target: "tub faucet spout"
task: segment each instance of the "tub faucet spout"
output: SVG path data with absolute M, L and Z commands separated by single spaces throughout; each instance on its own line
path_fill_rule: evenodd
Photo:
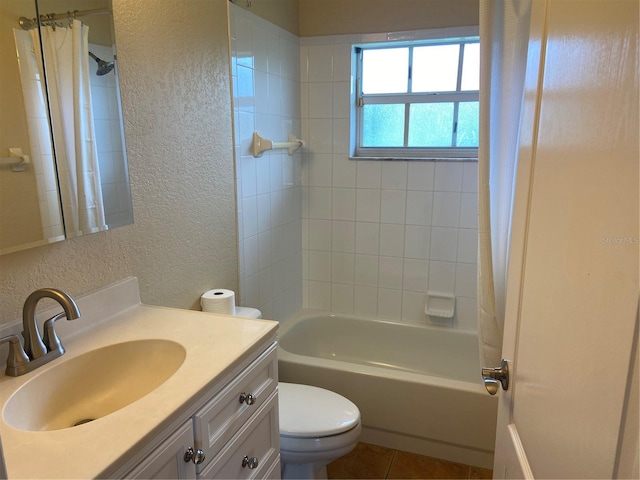
M 50 298 L 56 301 L 62 306 L 65 315 L 68 320 L 73 320 L 79 318 L 80 314 L 77 304 L 69 295 L 60 290 L 52 288 L 42 288 L 31 293 L 26 300 L 23 309 L 23 327 L 24 349 L 30 360 L 35 360 L 47 354 L 48 351 L 39 333 L 35 313 L 36 307 L 39 301 L 44 298 Z M 53 328 L 53 322 L 51 322 L 51 328 Z

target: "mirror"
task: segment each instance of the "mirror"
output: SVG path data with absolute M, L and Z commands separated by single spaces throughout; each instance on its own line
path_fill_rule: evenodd
M 106 230 L 133 223 L 133 217 L 120 104 L 113 22 L 110 0 L 38 0 L 34 3 L 21 0 L 1 0 L 0 5 L 0 86 L 0 255 L 73 237 Z M 39 31 L 35 21 L 39 13 L 42 25 Z

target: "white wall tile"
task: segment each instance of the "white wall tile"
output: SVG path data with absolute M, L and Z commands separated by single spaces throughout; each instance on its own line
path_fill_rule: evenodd
M 333 45 L 333 80 L 336 82 L 347 82 L 350 80 L 351 70 L 351 61 L 352 49 L 351 44 L 342 43 Z
M 454 192 L 434 192 L 433 203 L 433 212 L 431 224 L 434 226 L 443 227 L 458 227 L 460 215 L 460 204 L 461 200 L 460 193 Z
M 332 156 L 333 160 L 333 168 L 332 175 L 333 187 L 339 187 L 352 188 L 356 187 L 356 162 L 350 160 L 346 154 L 335 154 Z
M 405 258 L 422 259 L 429 259 L 430 251 L 430 242 L 431 228 L 426 226 L 405 225 L 405 249 L 404 254 Z
M 257 192 L 257 174 L 256 159 L 252 156 L 242 156 L 239 160 L 242 185 L 242 193 L 245 198 L 248 197 L 255 196 Z
M 425 294 L 417 292 L 408 291 L 404 290 L 402 298 L 402 320 L 405 322 L 418 325 L 424 325 L 426 320 L 425 313 Z
M 332 187 L 332 176 L 333 158 L 331 154 L 312 153 L 312 154 L 305 155 L 305 162 L 308 172 L 308 186 Z
M 309 249 L 314 250 L 331 251 L 332 247 L 332 220 L 327 220 L 309 219 Z
M 478 162 L 465 162 L 463 168 L 463 175 L 462 192 L 477 193 L 478 189 Z
M 351 285 L 332 283 L 332 293 L 331 298 L 332 302 L 331 307 L 331 312 L 353 314 L 354 312 L 354 286 Z
M 477 264 L 478 248 L 478 233 L 476 229 L 464 229 L 460 228 L 458 232 L 458 241 L 457 262 Z
M 255 70 L 254 73 L 255 79 L 253 105 L 255 109 L 255 113 L 262 114 L 269 114 L 269 95 L 268 74 L 264 71 Z M 240 101 L 244 104 L 244 99 Z
M 259 305 L 259 277 L 257 273 L 256 274 L 245 276 L 245 290 L 242 296 L 243 300 L 242 303 L 246 305 Z
M 378 290 L 378 316 L 384 318 L 399 320 L 401 319 L 402 305 L 402 290 L 395 290 L 380 288 Z
M 405 233 L 405 226 L 397 224 L 380 224 L 380 235 L 379 254 L 381 255 L 397 257 L 403 257 L 404 253 L 405 239 L 404 237 Z
M 319 219 L 331 219 L 332 211 L 332 201 L 331 197 L 332 189 L 325 187 L 309 187 L 309 217 Z
M 242 218 L 243 216 L 243 229 L 245 238 L 257 235 L 258 231 L 257 210 L 257 206 L 256 197 L 251 197 L 243 199 Z
M 252 46 L 254 53 L 254 67 L 255 69 L 266 73 L 268 68 L 267 36 L 266 31 L 254 24 L 252 24 L 251 34 L 252 40 Z
M 462 188 L 463 164 L 454 162 L 440 162 L 436 164 L 435 171 L 434 190 L 442 192 L 460 192 Z
M 308 53 L 309 47 L 301 44 L 300 49 L 300 82 L 308 82 Z
M 329 82 L 316 82 L 308 84 L 309 90 L 308 88 L 309 103 L 308 108 L 309 118 L 333 118 L 333 83 Z
M 331 282 L 331 252 L 317 251 L 309 250 L 309 276 L 310 280 L 327 282 Z
M 357 161 L 357 188 L 381 188 L 381 162 L 377 161 L 361 161 Z
M 281 75 L 295 75 L 301 82 L 298 102 L 302 120 L 298 127 L 301 136 L 308 141 L 303 162 L 278 170 L 270 167 L 270 188 L 274 188 L 278 176 L 282 178 L 282 189 L 295 184 L 298 174 L 307 187 L 297 189 L 298 202 L 290 192 L 279 196 L 271 194 L 271 225 L 277 224 L 278 212 L 274 212 L 274 205 L 282 202 L 281 223 L 293 221 L 297 212 L 309 221 L 299 221 L 298 237 L 305 251 L 299 255 L 299 268 L 308 280 L 298 286 L 307 306 L 342 312 L 396 319 L 420 325 L 426 324 L 424 312 L 424 292 L 428 290 L 459 295 L 474 295 L 477 246 L 477 162 L 439 162 L 425 161 L 391 162 L 349 160 L 351 69 L 351 36 L 301 37 L 299 55 L 289 54 L 288 43 L 281 41 L 279 50 Z M 462 296 L 455 323 L 456 328 L 475 329 L 476 319 L 469 297 Z M 278 137 L 287 135 L 287 124 L 267 114 L 263 119 L 257 114 L 256 123 L 267 128 L 277 128 Z M 293 108 L 286 94 L 291 88 L 282 81 L 278 109 L 290 115 Z M 272 232 L 272 253 L 278 249 L 275 245 L 284 228 L 276 226 Z M 252 188 L 240 182 L 241 197 L 252 197 Z M 254 105 L 262 104 L 261 86 L 255 85 Z M 293 246 L 283 237 L 282 255 Z M 239 153 L 248 146 L 239 133 Z M 256 171 L 256 194 L 260 189 L 260 172 Z M 271 278 L 276 277 L 277 268 L 272 268 Z M 289 294 L 291 304 L 295 304 L 293 294 Z M 240 117 L 238 131 L 243 131 Z M 245 125 L 244 135 L 250 134 Z
M 306 122 L 309 117 L 309 83 L 301 83 L 300 90 L 300 110 L 301 118 L 305 119 Z
M 456 327 L 462 330 L 476 332 L 478 331 L 477 310 L 477 302 L 475 298 L 460 297 L 456 299 L 456 310 L 455 315 Z
M 454 228 L 436 227 L 431 227 L 430 259 L 433 260 L 455 262 L 457 254 L 457 241 L 458 229 Z
M 408 169 L 407 162 L 401 161 L 387 161 L 382 162 L 381 183 L 381 188 L 391 190 L 407 190 L 407 175 Z
M 396 257 L 388 257 L 380 256 L 378 264 L 379 266 L 378 286 L 382 288 L 388 288 L 401 290 L 403 287 L 403 259 Z
M 332 237 L 331 248 L 333 252 L 355 253 L 355 222 L 347 221 L 336 221 L 334 220 L 332 224 Z
M 333 188 L 333 198 L 332 203 L 333 219 L 337 220 L 356 221 L 356 189 L 350 188 Z
M 405 223 L 406 203 L 406 191 L 396 190 L 382 190 L 381 195 L 381 215 L 380 219 L 382 223 L 388 223 L 403 224 Z
M 267 66 L 269 75 L 274 75 L 281 76 L 281 67 L 282 61 L 280 49 L 280 40 L 278 35 L 274 33 L 267 32 Z
M 435 162 L 414 161 L 408 163 L 408 190 L 431 191 L 434 189 L 435 166 Z
M 271 217 L 270 194 L 268 193 L 256 196 L 257 208 L 257 221 L 258 233 L 261 233 L 271 229 Z
M 378 287 L 378 274 L 379 268 L 377 255 L 365 255 L 355 254 L 355 284 L 358 285 Z
M 269 157 L 263 157 L 256 160 L 256 192 L 258 195 L 270 193 L 271 189 L 270 166 L 270 162 Z
M 349 153 L 350 143 L 350 124 L 348 118 L 334 118 L 333 123 L 333 153 L 343 154 L 346 155 Z
M 461 193 L 461 206 L 459 224 L 460 228 L 478 228 L 478 198 L 476 193 Z
M 381 200 L 381 191 L 377 189 L 364 189 L 358 188 L 356 191 L 356 220 L 366 222 L 380 222 Z
M 356 222 L 356 239 L 355 252 L 360 254 L 377 255 L 379 254 L 380 224 L 374 223 Z
M 282 78 L 277 74 L 268 73 L 267 77 L 268 81 L 268 109 L 269 114 L 274 115 L 282 115 L 282 100 L 281 96 L 282 86 Z
M 447 294 L 453 294 L 455 286 L 455 268 L 456 264 L 453 262 L 444 262 L 431 260 L 429 264 L 428 292 Z
M 475 264 L 470 264 L 456 263 L 456 275 L 455 292 L 456 296 L 471 297 L 476 297 L 477 293 L 477 268 Z
M 354 313 L 360 315 L 371 317 L 376 317 L 378 312 L 378 291 L 377 287 L 364 286 L 356 285 L 354 290 L 355 294 L 354 305 Z
M 259 245 L 258 236 L 251 236 L 253 237 L 246 238 L 244 242 L 244 262 L 245 276 L 249 276 L 258 273 L 259 269 Z
M 407 191 L 406 222 L 409 225 L 431 225 L 432 221 L 433 201 L 433 192 L 421 191 Z
M 310 152 L 321 153 L 332 153 L 333 149 L 333 123 L 331 119 L 314 119 L 312 118 L 308 120 L 309 130 L 308 149 Z
M 272 297 L 272 288 L 273 284 L 271 276 L 271 268 L 272 267 L 268 266 L 261 270 L 258 275 L 259 283 L 259 302 L 258 304 L 261 309 L 264 304 L 268 304 Z
M 333 45 L 310 45 L 308 48 L 308 82 L 328 82 L 333 80 Z
M 309 280 L 309 308 L 330 311 L 331 309 L 331 282 L 320 282 Z
M 344 81 L 342 82 L 334 82 L 332 107 L 333 105 L 333 119 L 348 119 L 350 112 L 350 98 L 351 86 L 349 81 Z
M 354 254 L 350 253 L 332 252 L 332 275 L 331 279 L 333 283 L 347 284 L 354 285 L 355 260 Z
M 279 155 L 269 155 L 268 160 L 269 160 L 270 180 L 270 187 L 272 192 L 283 188 L 283 176 L 282 157 Z

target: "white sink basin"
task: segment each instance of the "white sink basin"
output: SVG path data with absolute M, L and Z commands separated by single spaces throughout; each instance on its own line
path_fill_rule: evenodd
M 173 375 L 184 362 L 187 350 L 180 344 L 169 340 L 149 339 L 114 344 L 85 353 L 67 361 L 63 361 L 31 379 L 13 393 L 5 405 L 3 412 L 3 420 L 15 429 L 30 431 L 57 430 L 77 426 L 108 415 L 132 403 L 153 391 Z

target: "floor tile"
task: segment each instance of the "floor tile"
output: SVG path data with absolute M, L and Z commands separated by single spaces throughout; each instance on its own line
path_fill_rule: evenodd
M 383 447 L 360 442 L 352 452 L 338 459 L 327 466 L 328 479 L 385 479 L 389 470 L 394 453 L 393 449 Z
M 469 472 L 469 466 L 443 460 L 400 451 L 396 451 L 396 454 L 394 458 L 387 478 L 392 479 L 467 479 Z
M 470 466 L 469 479 L 479 479 L 484 480 L 493 478 L 493 471 L 489 469 L 479 468 L 481 467 Z

